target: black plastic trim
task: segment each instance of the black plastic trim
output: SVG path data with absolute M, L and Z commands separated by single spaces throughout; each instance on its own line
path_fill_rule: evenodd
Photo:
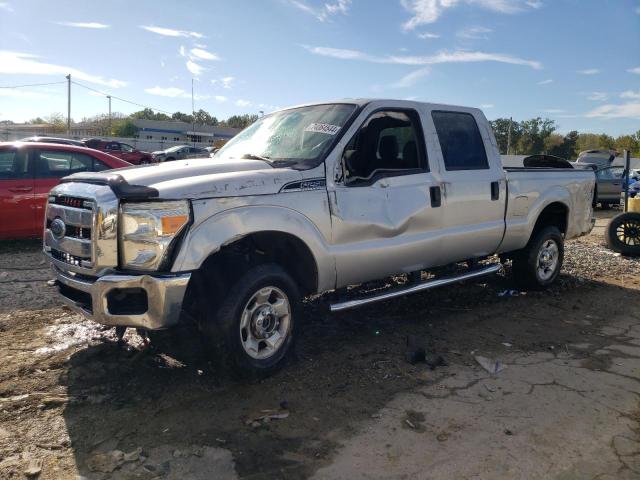
M 159 193 L 157 189 L 150 187 L 139 185 L 130 185 L 121 175 L 115 174 L 106 177 L 101 175 L 97 175 L 89 173 L 79 173 L 61 179 L 61 183 L 66 183 L 75 182 L 109 186 L 119 200 L 145 200 L 159 198 Z

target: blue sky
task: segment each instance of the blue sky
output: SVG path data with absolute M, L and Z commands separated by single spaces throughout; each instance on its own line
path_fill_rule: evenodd
M 173 1 L 75 1 L 1 0 L 0 9 L 0 86 L 63 81 L 68 72 L 77 83 L 164 111 L 191 112 L 191 79 L 195 78 L 196 105 L 223 119 L 235 113 L 254 113 L 305 102 L 350 97 L 390 97 L 483 107 L 489 118 L 513 116 L 515 120 L 539 116 L 556 119 L 562 133 L 573 129 L 613 134 L 630 133 L 640 130 L 640 0 L 283 0 Z M 0 88 L 0 120 L 22 121 L 56 112 L 66 114 L 66 84 L 14 89 Z M 72 118 L 107 112 L 107 98 L 75 85 L 72 94 Z M 113 99 L 113 111 L 128 113 L 141 108 Z

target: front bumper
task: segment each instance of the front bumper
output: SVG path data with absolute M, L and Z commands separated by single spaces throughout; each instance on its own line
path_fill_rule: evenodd
M 61 270 L 54 266 L 58 288 L 63 301 L 74 310 L 99 323 L 112 326 L 122 326 L 156 330 L 168 328 L 178 323 L 182 309 L 182 304 L 190 277 L 190 273 L 168 276 L 134 275 L 115 274 L 102 276 L 95 279 L 80 278 L 76 275 Z

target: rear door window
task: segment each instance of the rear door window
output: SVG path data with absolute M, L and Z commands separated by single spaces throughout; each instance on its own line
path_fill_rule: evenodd
M 59 178 L 76 173 L 84 172 L 105 170 L 109 168 L 108 166 L 90 156 L 83 153 L 51 150 L 40 150 L 36 163 L 36 178 Z
M 471 114 L 463 112 L 439 111 L 433 111 L 432 116 L 440 145 L 446 170 L 450 171 L 461 170 L 471 170 L 490 169 L 483 140 L 477 124 L 474 118 Z
M 28 166 L 27 157 L 24 151 L 20 151 L 13 149 L 9 150 L 0 150 L 0 180 L 8 180 L 23 179 L 31 177 Z

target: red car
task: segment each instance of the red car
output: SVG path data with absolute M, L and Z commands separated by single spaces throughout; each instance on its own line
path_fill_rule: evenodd
M 105 152 L 122 159 L 132 164 L 145 164 L 154 163 L 155 161 L 151 153 L 138 150 L 132 146 L 121 142 L 96 139 L 88 139 L 83 140 L 87 147 Z
M 77 172 L 98 171 L 130 166 L 130 163 L 93 149 L 61 144 L 35 143 L 0 143 L 0 219 L 0 239 L 11 239 L 33 237 L 41 237 L 43 232 L 44 210 L 49 191 L 58 184 L 61 178 Z

